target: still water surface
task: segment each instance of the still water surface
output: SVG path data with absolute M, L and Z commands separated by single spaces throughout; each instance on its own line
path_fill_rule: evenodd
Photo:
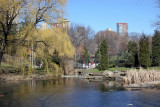
M 13 83 L 1 82 L 0 85 L 0 107 L 160 107 L 160 90 L 150 89 L 132 91 L 128 91 L 124 89 L 121 85 L 113 82 L 104 81 L 98 82 L 92 82 L 87 80 L 68 78 L 63 78 L 65 79 L 53 80 L 42 80 L 19 82 L 11 82 Z

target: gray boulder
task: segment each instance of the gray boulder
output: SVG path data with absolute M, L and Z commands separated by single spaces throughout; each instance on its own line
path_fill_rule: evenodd
M 112 73 L 116 73 L 114 74 L 121 72 L 117 70 L 116 70 Z
M 103 78 L 106 79 L 113 79 L 111 80 L 115 79 L 114 73 L 110 71 L 105 70 L 102 75 L 103 75 Z

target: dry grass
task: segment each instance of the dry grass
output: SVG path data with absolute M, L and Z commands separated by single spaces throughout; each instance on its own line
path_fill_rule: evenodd
M 147 82 L 160 81 L 160 71 L 156 70 L 150 70 L 140 69 L 139 71 L 135 70 L 133 70 L 127 71 L 127 75 L 123 78 L 125 83 L 128 84 L 132 84 L 143 83 Z

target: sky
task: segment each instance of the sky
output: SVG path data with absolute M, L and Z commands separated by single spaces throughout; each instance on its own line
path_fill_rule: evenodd
M 89 26 L 96 32 L 103 30 L 106 30 L 107 28 L 111 28 L 111 30 L 116 31 L 116 23 L 128 23 L 128 31 L 129 33 L 133 32 L 149 34 L 153 34 L 155 29 L 154 25 L 153 27 L 154 22 L 159 18 L 157 18 L 160 13 L 157 12 L 160 11 L 160 10 L 157 6 L 156 0 L 68 0 L 67 7 L 67 15 L 66 15 L 68 20 L 72 23 L 74 23 L 86 26 L 86 27 Z

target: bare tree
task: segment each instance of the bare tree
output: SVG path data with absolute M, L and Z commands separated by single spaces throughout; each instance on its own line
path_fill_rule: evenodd
M 75 47 L 79 46 L 83 41 L 84 43 L 85 35 L 85 28 L 84 27 L 77 24 L 73 24 L 72 22 L 70 29 L 69 30 L 69 34 L 71 41 L 74 46 Z
M 129 32 L 129 37 L 130 41 L 133 41 L 137 43 L 139 42 L 141 35 L 140 33 L 132 32 L 130 34 Z
M 127 36 L 123 37 L 124 36 L 118 35 L 116 32 L 107 30 L 105 31 L 101 31 L 96 34 L 95 38 L 97 45 L 103 40 L 106 39 L 109 47 L 108 50 L 109 50 L 108 54 L 109 52 L 109 56 L 114 56 L 118 54 L 120 50 L 122 50 L 123 47 L 123 51 L 124 50 L 126 46 L 124 48 L 124 44 L 125 46 L 128 40 L 125 38 L 129 38 Z

